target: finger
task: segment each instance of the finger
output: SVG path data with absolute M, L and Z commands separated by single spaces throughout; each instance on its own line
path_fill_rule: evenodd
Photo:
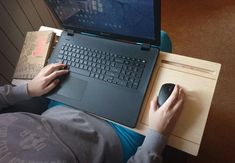
M 47 66 L 43 67 L 37 75 L 37 76 L 45 73 L 50 66 L 51 65 L 45 65 Z
M 182 87 L 179 91 L 179 96 L 177 100 L 175 106 L 174 104 L 173 110 L 177 111 L 182 109 L 183 107 L 182 108 L 184 101 L 184 93 L 182 89 Z
M 151 99 L 150 108 L 154 111 L 156 111 L 158 107 L 157 106 L 157 96 L 154 96 L 152 100 Z
M 44 71 L 48 71 L 46 70 L 50 69 L 50 67 L 51 67 L 56 63 L 52 63 L 47 65 L 43 68 Z
M 184 100 L 184 96 L 185 96 L 184 92 L 182 88 L 179 89 L 178 100 Z
M 181 112 L 183 108 L 183 100 L 181 100 L 177 101 L 177 102 L 174 106 L 172 110 L 172 112 L 173 116 L 177 118 Z
M 57 70 L 59 71 L 55 71 L 46 77 L 46 82 L 47 80 L 46 84 L 50 83 L 52 81 L 56 78 L 68 73 L 68 70 Z
M 52 63 L 54 64 L 50 64 L 45 71 L 44 75 L 46 76 L 54 72 L 55 71 L 63 68 L 67 66 L 66 65 L 61 63 Z
M 182 98 L 184 99 L 185 95 L 184 91 L 181 87 L 181 93 L 180 93 Z
M 44 94 L 48 93 L 49 92 L 56 87 L 59 83 L 59 79 L 57 79 L 55 80 L 48 85 L 44 90 Z
M 171 109 L 175 103 L 178 97 L 179 90 L 179 86 L 177 85 L 175 85 L 174 89 L 170 96 L 169 97 L 165 102 L 163 105 L 166 105 L 167 108 Z
M 40 72 L 41 74 L 46 75 L 47 75 L 47 73 L 49 70 L 54 64 L 52 63 L 53 64 L 49 64 L 44 67 Z
M 154 114 L 157 109 L 156 110 L 155 98 L 154 100 L 155 97 L 151 100 L 149 112 L 149 116 Z

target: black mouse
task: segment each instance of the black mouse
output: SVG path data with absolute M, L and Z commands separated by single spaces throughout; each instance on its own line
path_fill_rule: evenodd
M 175 84 L 171 83 L 166 83 L 162 85 L 158 95 L 158 97 L 157 104 L 159 108 L 165 101 L 166 101 L 173 91 L 175 86 Z

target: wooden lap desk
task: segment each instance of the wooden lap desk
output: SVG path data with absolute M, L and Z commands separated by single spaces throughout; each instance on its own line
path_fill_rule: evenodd
M 175 148 L 196 156 L 198 153 L 204 130 L 213 96 L 215 88 L 218 78 L 220 70 L 221 65 L 217 63 L 202 60 L 169 53 L 160 52 L 160 54 L 149 85 L 136 128 L 130 128 L 133 130 L 144 135 L 149 127 L 149 122 L 148 115 L 150 103 L 151 99 L 158 94 L 160 88 L 162 84 L 167 83 L 175 83 L 180 85 L 184 89 L 185 95 L 185 100 L 184 107 L 173 131 L 169 137 L 167 144 Z M 39 31 L 52 30 L 60 37 L 62 30 L 42 26 Z M 23 81 L 17 80 L 13 80 L 12 83 L 18 85 Z

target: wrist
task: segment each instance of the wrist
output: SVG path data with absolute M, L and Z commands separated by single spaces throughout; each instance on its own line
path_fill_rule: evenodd
M 18 101 L 22 101 L 25 100 L 30 99 L 31 96 L 29 96 L 27 88 L 28 87 L 27 84 L 23 84 L 25 85 L 21 85 L 13 87 L 13 90 L 12 91 L 14 95 L 14 98 L 17 98 L 14 100 Z
M 145 138 L 145 140 L 142 146 L 149 151 L 153 151 L 159 154 L 161 154 L 167 142 L 167 137 L 156 131 L 151 129 L 149 129 Z
M 32 88 L 30 83 L 31 82 L 27 83 L 27 92 L 28 96 L 32 97 L 36 97 L 35 96 L 33 93 Z

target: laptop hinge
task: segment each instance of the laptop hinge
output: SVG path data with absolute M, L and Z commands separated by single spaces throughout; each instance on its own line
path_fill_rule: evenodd
M 70 36 L 74 36 L 74 31 L 69 29 L 67 31 L 67 35 Z
M 151 45 L 149 44 L 144 44 L 144 42 L 141 46 L 141 50 L 149 51 L 151 47 Z

